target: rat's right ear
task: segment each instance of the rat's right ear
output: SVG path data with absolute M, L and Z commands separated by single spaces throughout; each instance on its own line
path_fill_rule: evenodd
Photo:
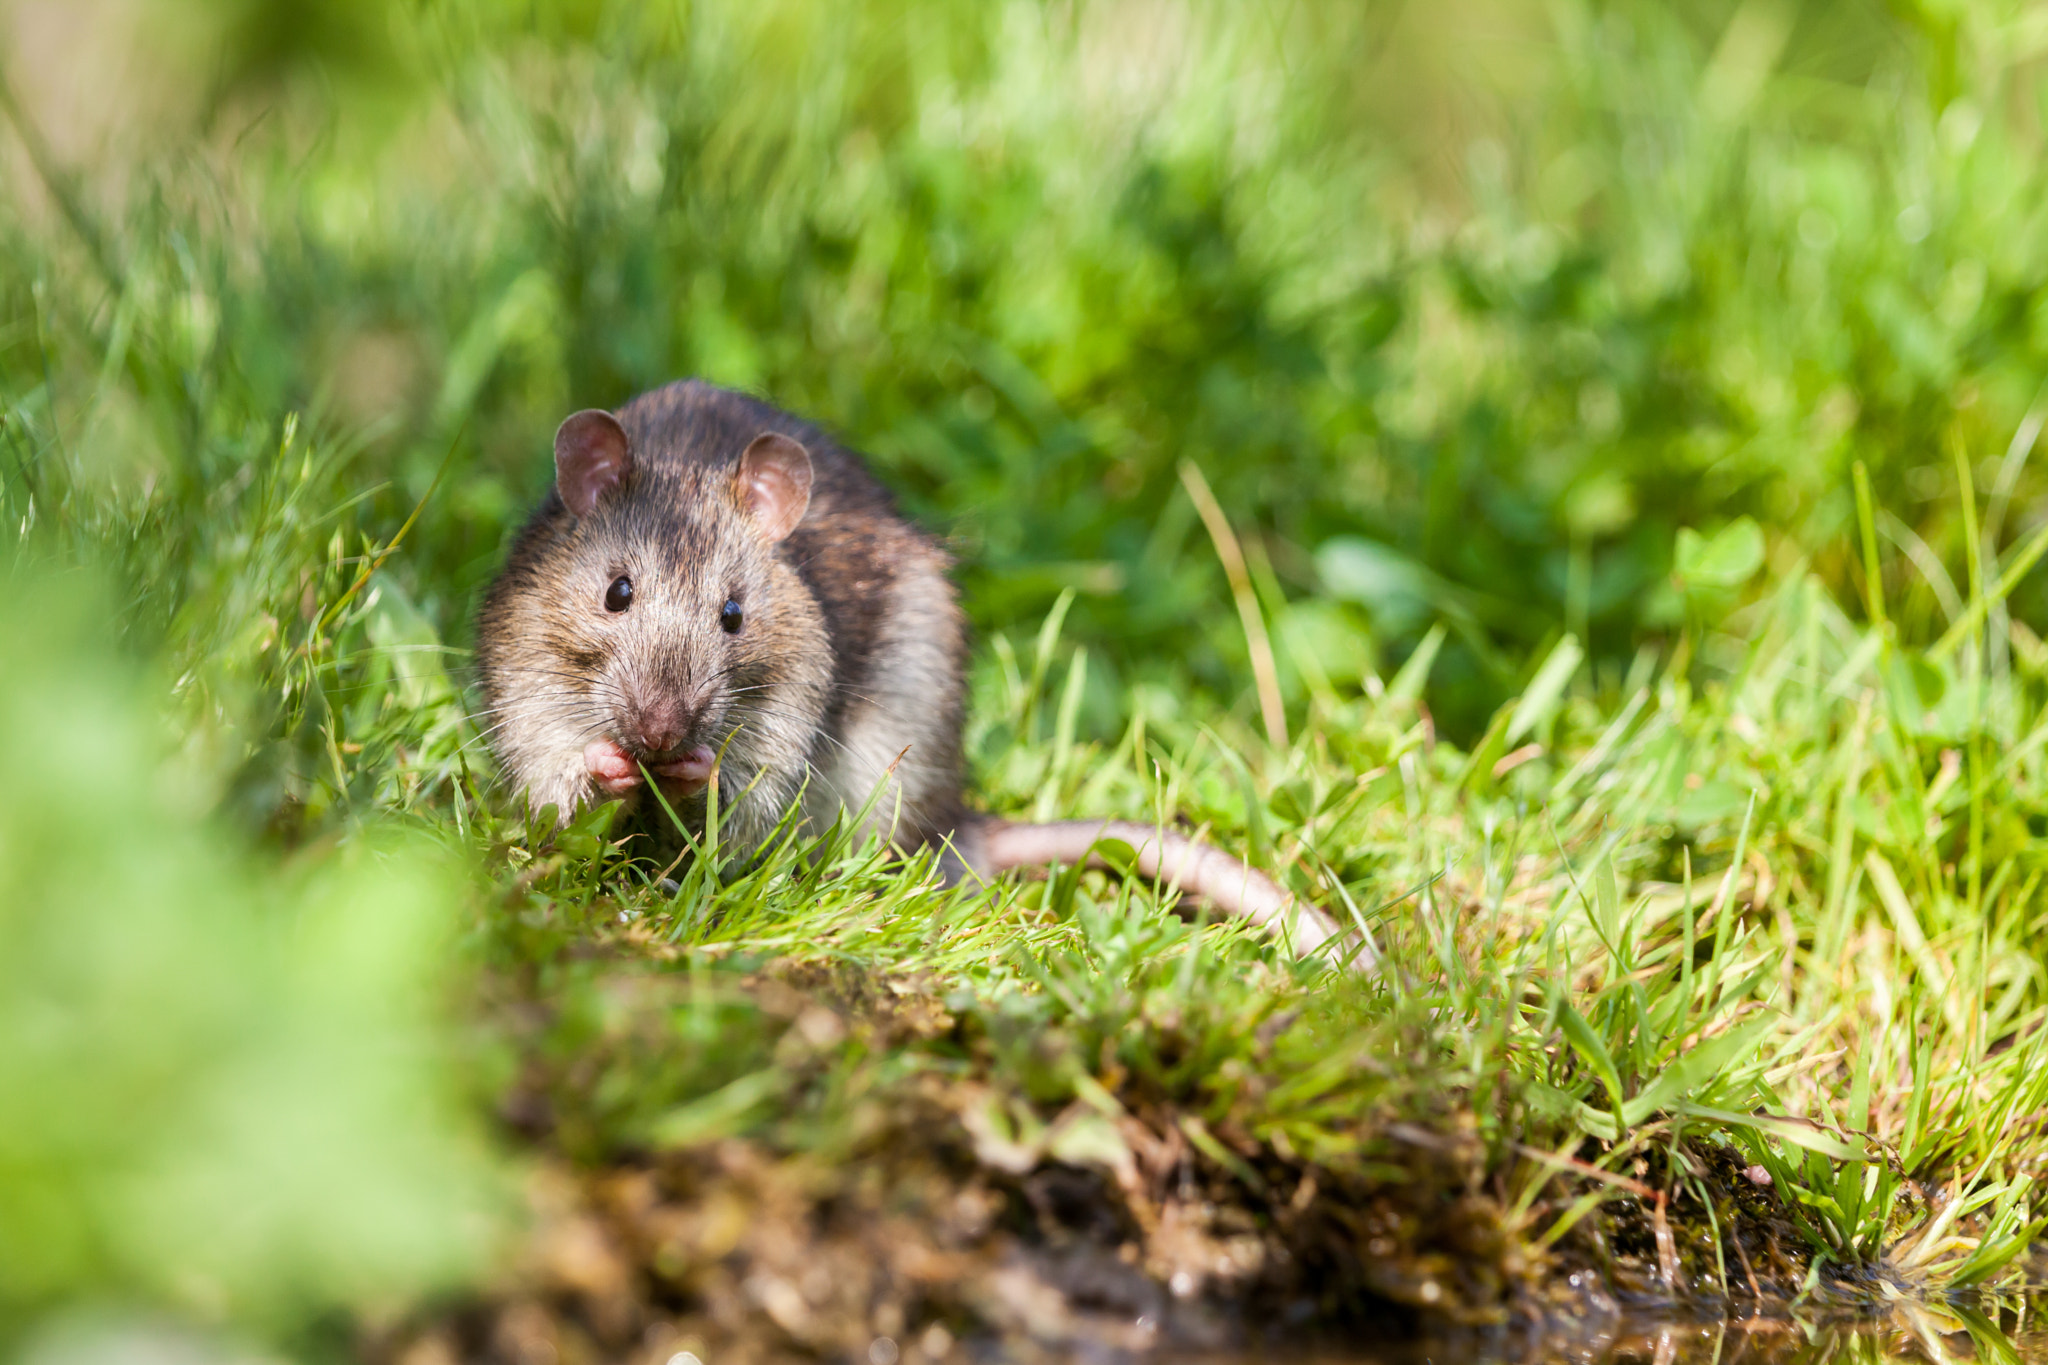
M 632 460 L 627 434 L 610 412 L 590 408 L 570 415 L 557 430 L 554 445 L 558 492 L 568 510 L 579 519 L 589 515 L 603 496 L 624 481 L 631 472 Z
M 755 525 L 769 542 L 778 542 L 790 535 L 801 522 L 808 508 L 813 481 L 813 466 L 804 445 L 782 434 L 770 432 L 756 437 L 743 452 L 738 475 L 740 493 Z

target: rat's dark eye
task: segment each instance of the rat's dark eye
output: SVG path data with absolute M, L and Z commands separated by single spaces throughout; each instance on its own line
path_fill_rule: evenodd
M 623 612 L 631 605 L 633 594 L 633 585 L 630 577 L 622 575 L 612 581 L 605 594 L 604 603 L 606 610 L 613 613 Z
M 720 624 L 726 633 L 738 633 L 743 625 L 743 611 L 736 600 L 728 599 L 723 606 L 720 617 Z

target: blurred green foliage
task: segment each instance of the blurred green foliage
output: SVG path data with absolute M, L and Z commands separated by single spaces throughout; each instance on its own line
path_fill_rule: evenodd
M 471 898 L 451 858 L 417 838 L 368 837 L 298 869 L 270 866 L 215 826 L 205 766 L 171 756 L 152 685 L 104 639 L 109 602 L 96 583 L 12 575 L 0 579 L 0 772 L 0 1114 L 0 1352 L 37 1312 L 67 1305 L 128 1301 L 175 1307 L 200 1321 L 294 1331 L 323 1310 L 390 1299 L 473 1272 L 504 1222 L 492 1159 L 455 1083 L 453 946 L 458 914 Z
M 254 521 L 248 477 L 293 409 L 332 458 L 312 496 L 388 533 L 456 455 L 396 573 L 443 635 L 457 639 L 509 527 L 546 480 L 546 433 L 561 413 L 693 373 L 765 392 L 871 450 L 913 510 L 954 535 L 973 612 L 990 632 L 1036 621 L 1064 587 L 1081 590 L 1069 630 L 1098 648 L 1085 722 L 1105 733 L 1133 675 L 1249 704 L 1245 650 L 1216 560 L 1175 473 L 1197 461 L 1247 536 L 1289 694 L 1393 670 L 1436 619 L 1451 624 L 1431 700 L 1451 731 L 1470 734 L 1519 683 L 1523 658 L 1569 628 L 1610 671 L 1684 615 L 1668 576 L 1675 533 L 1745 515 L 1846 583 L 1847 464 L 1865 460 L 1898 540 L 1957 570 L 1951 443 L 1980 465 L 1997 537 L 2030 514 L 2040 490 L 2021 431 L 2048 354 L 2036 70 L 2048 23 L 2032 5 L 1462 3 L 1446 7 L 902 4 L 193 6 L 158 0 L 147 23 L 207 37 L 167 117 L 133 128 L 103 111 L 119 194 L 50 157 L 78 215 L 70 243 L 40 190 L 0 219 L 0 388 L 8 436 L 0 498 L 107 538 L 147 524 L 137 576 L 180 601 L 227 528 Z M 1906 570 L 1906 624 L 1940 628 L 1943 594 Z M 2031 583 L 2017 600 L 2038 625 L 2048 605 Z M 96 244 L 103 269 L 73 269 L 80 240 Z

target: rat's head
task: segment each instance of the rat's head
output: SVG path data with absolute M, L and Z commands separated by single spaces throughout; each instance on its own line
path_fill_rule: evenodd
M 809 509 L 812 463 L 799 441 L 766 431 L 732 454 L 704 452 L 709 458 L 649 458 L 612 414 L 590 409 L 567 418 L 554 440 L 558 511 L 543 513 L 548 532 L 518 552 L 484 611 L 479 649 L 501 757 L 535 806 L 553 803 L 565 814 L 583 798 L 627 795 L 651 773 L 674 803 L 699 798 L 722 754 L 728 803 L 761 778 L 777 814 L 789 796 L 787 774 L 800 772 L 820 711 L 823 633 L 815 602 L 777 551 Z

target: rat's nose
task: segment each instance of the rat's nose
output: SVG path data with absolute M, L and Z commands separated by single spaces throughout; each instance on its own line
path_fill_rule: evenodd
M 665 720 L 646 720 L 639 726 L 638 746 L 646 756 L 657 756 L 666 754 L 680 743 L 682 732 L 680 726 Z
M 635 703 L 627 708 L 621 739 L 644 758 L 657 759 L 670 755 L 685 745 L 695 718 L 680 699 L 670 696 L 653 699 L 635 699 Z

